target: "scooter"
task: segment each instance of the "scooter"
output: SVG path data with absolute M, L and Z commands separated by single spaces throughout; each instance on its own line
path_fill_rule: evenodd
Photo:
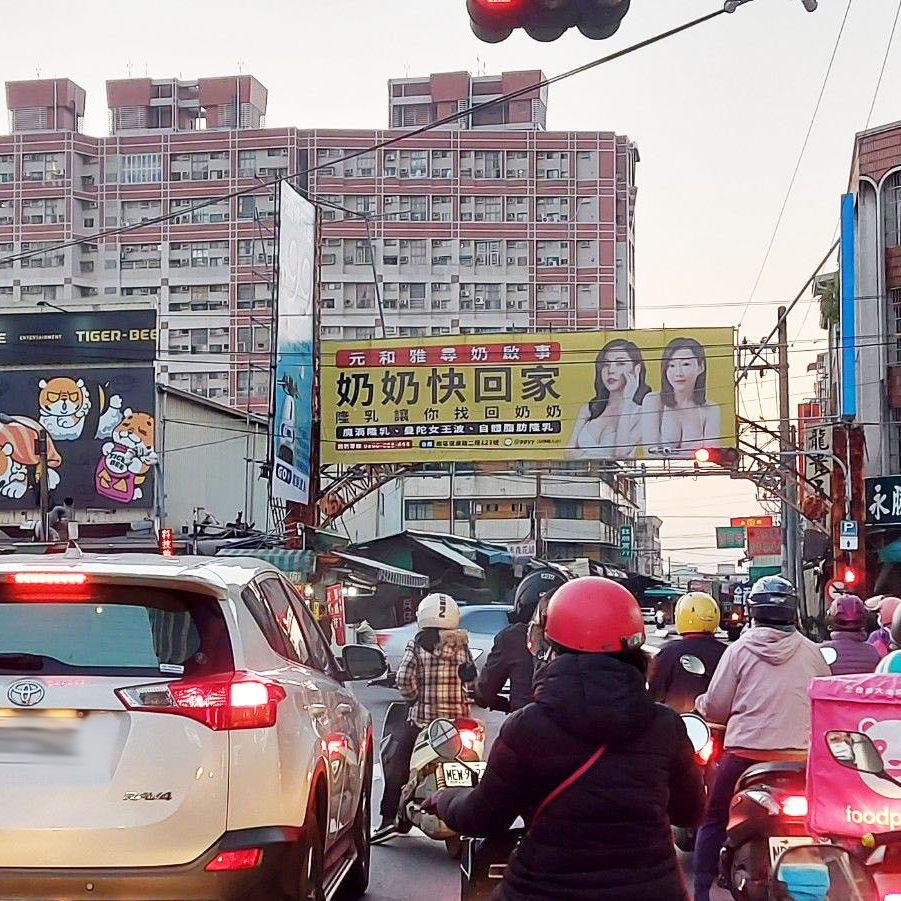
M 464 837 L 461 861 L 461 901 L 490 901 L 498 884 L 504 877 L 511 848 L 515 847 L 526 830 L 521 817 L 511 824 L 508 836 L 501 835 L 485 838 Z M 689 740 L 697 754 L 711 741 L 711 732 L 705 721 L 696 714 L 682 714 Z
M 706 791 L 708 795 L 714 782 L 722 749 L 724 727 L 708 723 L 707 727 L 710 733 L 708 740 L 696 751 L 696 761 L 702 769 Z M 696 830 L 692 828 L 673 826 L 674 843 L 681 850 L 690 854 L 695 848 Z M 706 676 L 706 667 L 703 661 L 695 655 L 686 654 L 680 657 L 679 664 L 686 672 L 700 676 Z M 694 721 L 686 720 L 686 728 Z
M 422 810 L 421 803 L 429 794 L 447 787 L 475 787 L 486 766 L 483 758 L 486 732 L 484 723 L 477 719 L 458 717 L 453 720 L 437 719 L 421 730 L 415 742 L 408 781 L 402 790 L 395 830 L 379 837 L 375 843 L 380 844 L 398 834 L 406 834 L 415 826 L 431 839 L 444 842 L 449 855 L 456 860 L 461 852 L 461 838 L 436 816 Z M 383 772 L 387 772 L 392 755 L 396 748 L 396 734 L 407 723 L 408 705 L 400 701 L 395 701 L 388 705 L 380 748 L 380 756 Z M 455 748 L 454 757 L 447 759 L 448 748 Z M 435 748 L 443 749 L 440 755 Z
M 776 862 L 783 851 L 795 845 L 811 843 L 805 823 L 808 807 L 806 793 L 806 762 L 781 760 L 753 764 L 738 780 L 731 803 L 726 838 L 720 853 L 720 885 L 730 890 L 734 898 L 740 901 L 765 901 L 769 899 Z

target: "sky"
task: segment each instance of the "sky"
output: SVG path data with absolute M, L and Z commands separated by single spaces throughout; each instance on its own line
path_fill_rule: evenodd
M 806 13 L 800 0 L 753 0 L 736 11 L 662 43 L 550 87 L 548 129 L 613 130 L 638 142 L 639 152 L 636 245 L 638 327 L 732 325 L 741 339 L 760 340 L 775 323 L 777 307 L 793 299 L 834 239 L 841 193 L 846 190 L 855 134 L 865 128 L 899 0 L 821 0 L 815 14 Z M 87 90 L 86 133 L 107 134 L 104 79 L 143 76 L 188 78 L 250 72 L 269 89 L 268 126 L 376 128 L 387 125 L 387 78 L 460 70 L 490 74 L 506 70 L 539 68 L 551 76 L 721 7 L 719 0 L 635 0 L 618 34 L 608 41 L 592 42 L 573 31 L 554 43 L 541 44 L 518 32 L 497 46 L 480 43 L 470 32 L 464 0 L 256 0 L 252 3 L 229 0 L 157 0 L 151 6 L 96 0 L 81 4 L 44 0 L 40 38 L 29 16 L 5 17 L 2 80 L 68 76 Z M 733 516 L 759 513 L 753 484 L 722 478 L 649 480 L 647 511 L 663 517 L 664 557 L 705 566 L 738 559 L 737 552 L 713 550 L 714 528 Z M 789 322 L 793 403 L 812 392 L 806 367 L 824 341 L 814 304 L 801 302 Z M 901 119 L 896 87 L 901 76 L 901 34 L 894 42 L 870 122 L 872 126 Z M 740 404 L 742 415 L 774 417 L 774 376 L 745 383 Z M 767 249 L 795 169 L 849 2 L 851 6 L 816 119 L 770 253 Z

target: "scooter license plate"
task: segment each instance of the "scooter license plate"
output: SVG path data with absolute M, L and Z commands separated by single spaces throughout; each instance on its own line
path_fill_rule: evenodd
M 473 774 L 470 770 L 474 770 L 481 776 L 485 768 L 485 762 L 480 761 L 468 764 L 469 769 L 461 764 L 457 763 L 447 762 L 443 763 L 443 773 L 446 787 L 471 787 L 473 784 Z
M 769 837 L 769 846 L 771 861 L 771 865 L 774 869 L 779 856 L 789 848 L 806 845 L 810 845 L 815 843 L 814 839 L 804 836 L 795 836 L 787 837 Z

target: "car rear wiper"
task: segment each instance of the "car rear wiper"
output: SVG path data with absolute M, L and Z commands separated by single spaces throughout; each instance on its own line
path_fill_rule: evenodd
M 28 672 L 35 672 L 43 670 L 45 663 L 53 659 L 42 655 L 24 652 L 9 652 L 5 653 L 0 653 L 0 669 Z

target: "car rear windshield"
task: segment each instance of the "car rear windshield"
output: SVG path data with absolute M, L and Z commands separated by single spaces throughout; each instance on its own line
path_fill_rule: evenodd
M 200 676 L 233 668 L 230 644 L 219 601 L 203 594 L 141 586 L 92 584 L 88 586 L 66 587 L 42 586 L 40 591 L 13 585 L 0 586 L 0 673 L 38 672 L 48 674 L 78 673 L 99 675 L 150 674 Z

